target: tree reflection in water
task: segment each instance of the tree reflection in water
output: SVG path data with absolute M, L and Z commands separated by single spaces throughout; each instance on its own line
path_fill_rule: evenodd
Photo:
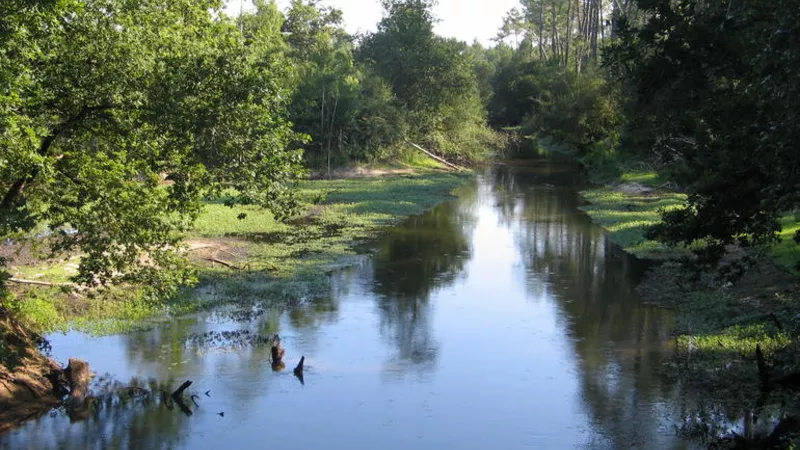
M 633 289 L 646 264 L 625 254 L 616 246 L 606 241 L 603 231 L 576 210 L 581 201 L 577 192 L 585 185 L 579 170 L 571 163 L 552 158 L 532 161 L 526 166 L 501 166 L 492 172 L 495 200 L 503 222 L 513 230 L 526 272 L 528 287 L 534 294 L 549 289 L 564 315 L 568 334 L 572 337 L 581 375 L 583 402 L 605 436 L 617 448 L 653 443 L 659 436 L 679 447 L 685 445 L 672 439 L 673 430 L 667 429 L 668 403 L 675 396 L 659 377 L 659 368 L 669 355 L 668 343 L 673 320 L 670 311 L 644 305 Z
M 460 200 L 446 203 L 423 215 L 412 218 L 381 240 L 374 262 L 374 280 L 372 284 L 380 312 L 380 323 L 381 333 L 396 349 L 396 356 L 388 364 L 388 370 L 401 373 L 411 368 L 424 371 L 432 368 L 438 354 L 438 345 L 433 336 L 430 323 L 431 307 L 429 300 L 434 291 L 453 284 L 463 272 L 465 265 L 471 256 L 471 233 L 476 220 L 475 200 L 477 193 L 477 186 L 473 184 L 460 190 Z
M 94 395 L 88 403 L 84 420 L 71 420 L 66 417 L 68 413 L 63 409 L 54 410 L 49 416 L 26 425 L 26 433 L 19 435 L 12 434 L 0 442 L 0 449 L 34 449 L 57 448 L 63 450 L 110 449 L 171 448 L 179 447 L 188 427 L 188 419 L 177 406 L 163 404 L 161 392 L 172 392 L 178 385 L 163 384 L 153 380 L 146 381 L 134 378 L 126 386 L 114 381 L 101 381 L 93 386 Z M 190 402 L 191 409 L 197 409 Z

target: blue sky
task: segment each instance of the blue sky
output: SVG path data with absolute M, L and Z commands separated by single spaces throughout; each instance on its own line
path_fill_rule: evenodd
M 502 23 L 502 16 L 512 8 L 519 6 L 519 0 L 439 0 L 435 13 L 440 20 L 436 27 L 436 32 L 442 36 L 455 37 L 463 41 L 472 42 L 475 38 L 486 45 L 491 44 L 491 38 L 495 36 Z M 378 0 L 322 0 L 323 4 L 336 7 L 343 11 L 346 29 L 352 33 L 358 31 L 373 31 L 382 14 L 382 9 Z M 246 10 L 252 7 L 252 3 L 248 0 L 227 0 L 227 10 L 229 14 L 238 14 L 241 6 Z M 279 6 L 283 9 L 289 5 L 290 0 L 278 0 Z

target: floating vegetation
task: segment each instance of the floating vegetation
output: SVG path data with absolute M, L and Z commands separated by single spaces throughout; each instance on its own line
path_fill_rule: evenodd
M 264 336 L 259 334 L 253 333 L 248 330 L 236 330 L 234 331 L 212 331 L 204 333 L 195 333 L 190 335 L 184 339 L 184 346 L 188 348 L 201 349 L 207 348 L 234 349 L 248 347 L 269 346 L 273 343 L 273 336 Z

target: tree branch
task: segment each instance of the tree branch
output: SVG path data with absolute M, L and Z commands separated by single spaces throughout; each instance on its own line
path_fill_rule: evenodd
M 91 114 L 95 112 L 107 110 L 114 106 L 109 103 L 104 103 L 96 106 L 85 106 L 73 117 L 56 126 L 51 134 L 43 138 L 37 153 L 42 157 L 48 156 L 51 147 L 56 139 L 84 120 Z M 28 184 L 34 181 L 39 174 L 40 169 L 37 165 L 27 175 L 20 178 L 15 181 L 4 196 L 2 202 L 0 202 L 0 210 L 5 209 L 9 209 L 22 195 L 24 190 Z

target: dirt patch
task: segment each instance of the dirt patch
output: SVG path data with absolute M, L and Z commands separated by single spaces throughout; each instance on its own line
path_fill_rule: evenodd
M 46 346 L 46 342 L 39 336 L 26 329 L 16 322 L 4 308 L 0 307 L 0 435 L 25 420 L 41 416 L 60 403 L 61 399 L 65 393 L 66 380 L 63 369 L 60 364 L 44 355 L 40 349 Z
M 342 168 L 332 169 L 329 176 L 327 170 L 315 170 L 311 172 L 311 179 L 341 179 L 364 178 L 371 178 L 401 175 L 409 175 L 414 173 L 414 170 L 410 168 L 384 168 L 362 167 L 355 167 L 351 168 Z
M 618 191 L 627 195 L 649 195 L 655 193 L 654 189 L 639 183 L 633 182 L 628 182 L 626 183 L 622 183 L 613 187 L 614 190 Z
M 204 262 L 211 265 L 218 264 L 229 264 L 236 265 L 247 261 L 249 254 L 247 247 L 241 240 L 226 238 L 218 238 L 216 239 L 189 239 L 185 242 L 188 246 L 188 255 L 190 260 L 196 262 Z

